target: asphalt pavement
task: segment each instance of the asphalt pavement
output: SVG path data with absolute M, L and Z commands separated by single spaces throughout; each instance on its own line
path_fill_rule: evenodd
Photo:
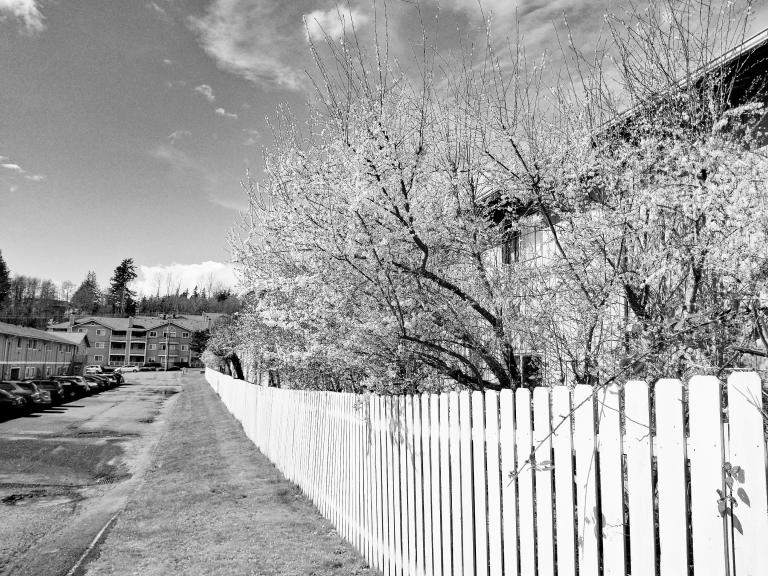
M 166 426 L 167 416 L 189 376 L 177 372 L 127 374 L 125 385 L 76 400 L 58 407 L 0 422 L 0 575 L 29 576 L 74 576 L 80 571 L 77 567 L 86 550 L 122 508 L 140 483 L 158 441 Z

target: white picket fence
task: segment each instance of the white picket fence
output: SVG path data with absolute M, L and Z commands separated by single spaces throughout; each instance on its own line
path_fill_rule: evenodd
M 768 497 L 760 378 L 754 373 L 733 374 L 723 392 L 715 377 L 695 377 L 686 385 L 677 380 L 662 380 L 650 388 L 642 381 L 596 391 L 588 387 L 544 389 L 492 392 L 466 392 L 393 397 L 274 389 L 254 385 L 208 370 L 207 379 L 259 449 L 310 498 L 372 565 L 387 576 L 552 575 L 768 576 Z

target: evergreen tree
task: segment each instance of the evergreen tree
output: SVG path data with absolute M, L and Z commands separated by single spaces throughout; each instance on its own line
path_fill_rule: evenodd
M 77 289 L 71 299 L 71 304 L 83 312 L 92 314 L 98 311 L 101 294 L 98 285 L 95 273 L 93 271 L 89 271 L 86 278 Z
M 136 294 L 129 286 L 132 281 L 136 279 L 137 275 L 133 259 L 125 258 L 116 268 L 110 281 L 109 294 L 109 299 L 114 313 L 125 314 L 130 315 L 135 314 L 136 308 L 135 298 Z
M 3 308 L 8 298 L 10 291 L 10 273 L 0 251 L 0 308 Z

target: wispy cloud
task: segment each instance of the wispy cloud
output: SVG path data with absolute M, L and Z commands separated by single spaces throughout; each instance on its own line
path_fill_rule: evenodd
M 303 74 L 290 63 L 295 51 L 296 41 L 300 39 L 300 18 L 304 2 L 275 2 L 271 0 L 214 0 L 203 17 L 190 19 L 190 26 L 198 34 L 199 42 L 220 68 L 242 76 L 255 83 L 267 87 L 279 87 L 291 90 L 299 90 L 304 83 Z
M 232 113 L 227 111 L 223 108 L 219 107 L 220 108 L 216 108 L 215 112 L 216 114 L 227 118 L 234 119 L 238 119 L 238 115 L 236 113 Z
M 193 90 L 203 95 L 205 99 L 212 103 L 215 101 L 215 96 L 211 86 L 206 84 L 202 84 L 195 87 Z
M 164 65 L 168 65 L 169 66 L 174 64 L 173 60 L 166 58 L 164 58 L 162 62 L 163 62 Z
M 339 7 L 326 10 L 316 10 L 304 15 L 303 19 L 305 23 L 308 39 L 315 40 L 319 40 L 323 39 L 327 36 L 334 39 L 338 39 L 351 32 L 353 29 L 358 30 L 369 22 L 369 16 L 358 9 L 354 8 Z
M 2 168 L 23 177 L 28 180 L 34 182 L 39 182 L 45 179 L 45 175 L 32 173 L 24 169 L 23 167 L 16 163 L 8 161 L 8 157 L 0 156 L 0 168 Z
M 255 138 L 251 137 L 248 137 L 243 143 L 243 145 L 248 146 L 254 146 L 257 144 L 257 140 Z
M 28 34 L 37 33 L 41 32 L 45 29 L 44 18 L 39 8 L 39 4 L 37 0 L 0 0 L 0 21 L 10 16 L 20 20 Z
M 147 6 L 153 10 L 157 13 L 164 17 L 167 17 L 168 15 L 165 9 L 163 8 L 155 2 L 149 2 Z
M 187 130 L 177 130 L 168 135 L 168 139 L 174 144 L 178 141 L 191 136 L 191 132 Z
M 237 212 L 246 212 L 249 207 L 247 199 L 241 199 L 243 200 L 227 198 L 217 195 L 209 195 L 208 200 L 213 204 Z
M 188 155 L 172 145 L 161 144 L 150 151 L 150 156 L 155 159 L 168 165 L 177 170 L 186 170 L 191 169 L 196 170 L 200 170 L 197 163 Z
M 6 169 L 21 174 L 25 173 L 25 171 L 18 164 L 12 163 L 2 163 L 4 164 L 0 164 L 0 166 L 1 166 Z

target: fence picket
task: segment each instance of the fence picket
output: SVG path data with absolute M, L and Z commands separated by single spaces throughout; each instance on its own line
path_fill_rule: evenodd
M 627 467 L 627 485 L 630 535 L 630 573 L 634 576 L 655 576 L 656 543 L 654 525 L 654 500 L 652 480 L 652 449 L 650 419 L 649 392 L 647 384 L 641 381 L 630 381 L 625 386 L 625 440 Z
M 479 391 L 473 391 L 471 397 L 472 425 L 473 487 L 474 497 L 475 569 L 475 576 L 488 576 L 488 545 L 487 522 L 487 495 L 486 472 L 486 441 L 484 393 Z
M 720 509 L 725 510 L 725 487 L 723 473 L 723 430 L 720 424 L 721 414 L 720 382 L 714 376 L 696 376 L 689 383 L 689 428 L 690 432 L 689 449 L 691 485 L 691 522 L 694 572 L 698 574 L 705 573 L 712 576 L 725 576 L 727 572 L 727 563 L 724 514 L 720 514 Z
M 462 530 L 462 541 L 463 545 L 462 554 L 463 571 L 468 576 L 474 572 L 475 563 L 474 536 L 474 507 L 472 472 L 472 439 L 471 416 L 471 397 L 469 391 L 461 391 L 459 395 L 460 450 L 461 484 Z
M 517 510 L 517 482 L 515 476 L 516 468 L 515 445 L 516 430 L 515 415 L 515 399 L 512 391 L 506 389 L 500 391 L 500 445 L 502 493 L 502 533 L 504 576 L 518 576 L 518 549 Z
M 440 515 L 442 548 L 440 552 L 442 563 L 442 575 L 447 576 L 459 573 L 454 571 L 451 551 L 454 543 L 452 536 L 452 504 L 451 499 L 452 493 L 451 486 L 450 445 L 451 425 L 449 417 L 449 394 L 443 394 L 438 397 L 439 411 L 439 432 L 440 484 Z
M 655 386 L 655 417 L 657 435 L 658 515 L 660 551 L 660 574 L 687 574 L 688 553 L 686 494 L 686 455 L 683 422 L 683 391 L 681 381 L 672 379 L 662 379 Z
M 599 558 L 598 540 L 600 536 L 599 517 L 597 507 L 595 435 L 595 422 L 592 386 L 578 385 L 574 387 L 573 398 L 574 431 L 573 440 L 576 463 L 577 529 L 579 575 L 598 574 Z
M 550 398 L 548 388 L 536 388 L 533 393 L 533 439 L 535 469 L 534 473 L 536 501 L 537 559 L 538 576 L 554 576 L 555 572 L 554 539 L 552 493 L 552 464 Z
M 405 477 L 406 481 L 406 502 L 407 522 L 403 523 L 406 530 L 408 547 L 407 562 L 408 575 L 416 576 L 416 526 L 415 503 L 415 484 L 414 431 L 413 396 L 409 395 L 404 398 L 405 402 L 405 426 L 403 432 L 404 461 L 406 469 Z
M 425 556 L 424 533 L 425 527 L 424 506 L 425 484 L 424 484 L 422 463 L 424 459 L 422 451 L 422 442 L 423 434 L 421 409 L 423 396 L 415 396 L 413 406 L 413 426 L 412 430 L 414 479 L 415 511 L 416 564 L 416 576 L 425 576 Z
M 516 474 L 519 504 L 519 543 L 520 573 L 525 576 L 536 574 L 535 557 L 535 537 L 534 508 L 532 435 L 531 408 L 531 397 L 529 389 L 518 389 L 515 394 L 516 404 L 516 437 L 517 467 Z
M 552 440 L 554 457 L 555 509 L 557 544 L 557 576 L 576 576 L 575 515 L 574 517 L 575 504 L 573 490 L 573 481 L 574 473 L 573 462 L 572 425 L 570 392 L 568 388 L 563 386 L 552 389 Z
M 434 563 L 434 550 L 436 546 L 435 540 L 439 540 L 439 527 L 433 523 L 433 504 L 435 493 L 439 494 L 439 487 L 435 490 L 434 478 L 433 474 L 439 473 L 435 464 L 439 464 L 439 456 L 436 458 L 433 452 L 433 432 L 437 424 L 432 420 L 433 416 L 431 405 L 434 394 L 422 394 L 420 398 L 421 404 L 421 422 L 422 462 L 423 510 L 424 524 L 423 528 L 424 546 L 424 575 L 431 576 L 435 574 Z
M 451 480 L 450 486 L 451 490 L 450 509 L 444 516 L 450 518 L 452 522 L 452 546 L 448 550 L 452 557 L 453 576 L 462 576 L 464 567 L 463 560 L 462 531 L 463 524 L 462 517 L 461 479 L 462 475 L 461 460 L 460 430 L 459 415 L 459 397 L 457 392 L 450 392 L 449 398 L 450 444 L 450 456 L 449 460 Z M 468 569 L 467 576 L 472 572 Z
M 599 469 L 601 492 L 601 506 L 603 553 L 603 576 L 625 576 L 626 570 L 624 520 L 624 502 L 621 429 L 620 420 L 620 391 L 618 385 L 611 385 L 602 388 L 596 395 L 599 432 Z
M 499 440 L 499 397 L 497 392 L 488 390 L 485 394 L 486 416 L 487 473 L 488 493 L 488 528 L 489 550 L 489 570 L 490 576 L 502 576 L 503 572 L 501 483 L 501 466 Z
M 765 544 L 765 538 L 768 533 L 768 521 L 766 495 L 766 461 L 765 450 L 763 398 L 760 380 L 756 373 L 733 373 L 728 380 L 730 443 L 729 465 L 741 468 L 730 472 L 733 481 L 732 494 L 735 505 L 732 512 L 733 529 L 733 540 L 736 574 L 754 576 L 768 574 L 768 548 Z

